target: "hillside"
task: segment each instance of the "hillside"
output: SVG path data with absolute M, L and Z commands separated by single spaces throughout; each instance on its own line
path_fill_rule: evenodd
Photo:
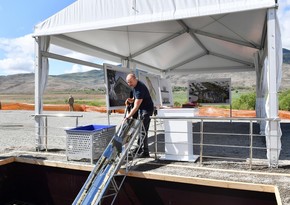
M 87 90 L 96 89 L 104 84 L 104 79 L 103 72 L 98 70 L 92 70 L 92 71 L 76 73 L 59 75 L 49 75 L 46 91 L 50 93 L 57 92 L 68 91 Z M 30 94 L 34 93 L 34 74 L 32 73 L 30 74 L 19 74 L 4 76 L 0 76 L 0 94 Z
M 283 50 L 283 63 L 290 64 L 290 50 L 284 49 Z
M 221 73 L 199 74 L 189 74 L 174 76 L 174 75 L 170 77 L 170 78 L 172 85 L 181 86 L 187 85 L 187 81 L 190 80 L 200 79 L 205 78 L 205 79 L 218 78 L 231 78 L 232 80 L 232 87 L 237 88 L 255 88 L 256 81 L 256 77 L 255 72 L 232 72 L 230 73 Z M 284 49 L 283 47 L 283 58 L 282 75 L 281 90 L 286 89 L 290 89 L 290 50 Z
M 188 80 L 192 80 L 206 78 L 204 79 L 219 78 L 231 78 L 232 87 L 237 88 L 255 88 L 256 84 L 256 77 L 255 72 L 233 72 L 231 73 L 220 73 L 200 74 L 195 74 L 172 76 L 170 78 L 172 85 L 179 86 L 186 86 Z M 282 69 L 282 76 L 281 89 L 290 89 L 290 65 L 288 64 L 283 64 Z
M 98 70 L 91 70 L 93 71 L 74 73 L 70 74 L 56 75 L 50 75 L 48 79 L 48 85 L 47 83 L 46 93 L 67 92 L 75 92 L 85 90 L 96 90 L 101 87 L 104 87 L 104 75 L 102 71 Z M 188 80 L 192 80 L 204 78 L 208 79 L 213 78 L 231 78 L 232 87 L 237 88 L 255 88 L 256 79 L 255 72 L 234 72 L 230 73 L 222 73 L 200 74 L 178 75 L 174 75 L 169 77 L 172 86 L 177 86 L 186 87 Z M 19 74 L 4 76 L 0 76 L 0 94 L 34 94 L 34 74 L 32 73 L 30 74 Z M 290 89 L 290 64 L 284 63 L 282 71 L 282 78 L 281 89 Z M 286 56 L 290 56 L 290 51 L 283 48 L 284 54 L 284 61 L 289 60 Z

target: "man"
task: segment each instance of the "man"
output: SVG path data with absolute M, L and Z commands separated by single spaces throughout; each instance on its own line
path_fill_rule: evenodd
M 74 99 L 71 94 L 68 100 L 69 107 L 69 111 L 74 111 L 74 106 L 73 108 L 74 101 Z
M 128 85 L 133 88 L 132 93 L 133 97 L 126 100 L 126 104 L 130 103 L 132 104 L 133 102 L 133 106 L 126 118 L 127 119 L 132 117 L 138 112 L 139 116 L 143 119 L 143 124 L 146 132 L 144 138 L 143 144 L 140 144 L 140 139 L 139 137 L 138 144 L 140 147 L 141 152 L 140 157 L 149 157 L 148 138 L 148 131 L 150 123 L 150 117 L 153 113 L 154 109 L 154 105 L 148 89 L 144 83 L 138 80 L 134 74 L 131 73 L 127 75 L 126 80 Z

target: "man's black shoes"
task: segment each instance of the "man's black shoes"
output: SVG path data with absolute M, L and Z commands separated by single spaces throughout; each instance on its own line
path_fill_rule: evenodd
M 141 154 L 142 153 L 142 149 L 137 147 L 138 148 L 133 149 L 132 152 L 133 155 L 137 154 Z
M 150 156 L 148 152 L 143 152 L 139 155 L 137 156 L 140 158 L 149 158 Z
M 137 148 L 133 149 L 131 152 L 132 155 L 137 157 L 140 158 L 145 158 L 150 157 L 149 152 L 144 152 L 143 149 L 140 148 L 140 150 L 137 146 Z

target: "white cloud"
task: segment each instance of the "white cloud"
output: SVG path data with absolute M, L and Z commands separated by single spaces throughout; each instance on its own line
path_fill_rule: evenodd
M 79 65 L 77 64 L 73 64 L 70 70 L 66 70 L 63 72 L 67 73 L 71 73 L 84 72 L 96 69 L 96 68 L 91 67 L 87 66 Z
M 3 55 L 2 59 L 0 59 L 0 74 L 5 75 L 20 73 L 30 73 L 34 71 L 34 40 L 31 35 L 28 35 L 14 39 L 0 38 L 0 50 Z
M 53 45 L 50 50 L 53 54 L 54 53 L 68 57 L 75 59 L 77 59 L 102 65 L 102 64 L 104 61 L 104 60 L 91 56 L 84 54 L 76 52 L 63 48 Z M 98 68 L 93 67 L 76 64 L 70 64 L 71 66 L 70 68 L 66 68 L 68 67 L 67 65 L 63 72 L 65 73 L 69 73 L 84 72 L 96 69 Z
M 4 73 L 9 74 L 26 73 L 32 73 L 33 71 L 33 64 L 34 62 L 30 59 L 26 59 L 19 57 L 15 57 L 17 58 L 8 58 L 1 60 L 0 61 L 0 68 L 3 69 Z
M 35 55 L 34 46 L 34 40 L 30 34 L 25 36 L 13 39 L 4 38 L 0 38 L 0 75 L 8 75 L 22 73 L 30 73 L 34 72 L 34 59 Z M 60 54 L 69 57 L 91 62 L 102 61 L 94 57 L 79 53 L 68 50 L 63 48 L 57 47 L 52 45 L 51 52 Z M 56 70 L 57 74 L 67 73 L 82 72 L 88 71 L 96 68 L 74 64 L 70 64 L 71 68 L 68 69 L 66 63 L 66 68 L 60 69 L 61 66 L 57 66 Z M 54 67 L 50 67 L 50 72 L 54 73 L 53 71 Z M 57 64 L 63 64 L 59 60 Z
M 85 61 L 92 62 L 98 58 L 91 56 L 81 53 L 77 52 L 75 52 L 71 50 L 54 45 L 52 45 L 50 49 L 50 52 L 54 53 L 68 57 L 78 59 Z
M 53 45 L 51 48 L 51 52 L 54 53 L 68 57 L 85 61 L 90 62 L 101 65 L 103 65 L 103 63 L 106 63 L 115 65 L 120 64 L 110 61 L 104 60 L 99 58 L 84 54 L 76 52 L 66 49 Z M 76 64 L 72 64 L 71 68 L 66 68 L 64 71 L 64 73 L 69 73 L 84 72 L 97 69 L 99 68 L 87 66 Z

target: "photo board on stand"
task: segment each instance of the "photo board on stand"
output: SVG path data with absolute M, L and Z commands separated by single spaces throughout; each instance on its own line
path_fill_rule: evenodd
M 149 91 L 149 92 L 154 104 L 154 106 L 160 106 L 161 104 L 161 100 L 159 88 L 159 76 L 154 75 L 139 71 L 139 77 L 138 77 L 140 81 L 144 83 L 147 87 Z
M 230 104 L 231 102 L 231 79 L 229 78 L 223 78 L 219 79 L 207 79 L 193 80 L 188 82 L 188 101 L 191 102 L 196 102 L 200 104 Z
M 130 93 L 132 89 L 130 87 L 127 83 L 126 80 L 127 75 L 133 71 L 127 68 L 116 66 L 108 64 L 103 64 L 104 68 L 105 78 L 106 89 L 107 93 L 106 97 L 107 107 L 108 110 L 122 109 L 125 108 L 125 103 L 126 99 L 130 97 Z
M 170 81 L 164 78 L 161 78 L 160 81 L 160 85 L 161 101 L 161 105 L 164 106 L 173 106 L 173 100 L 172 87 L 170 82 L 168 82 Z

